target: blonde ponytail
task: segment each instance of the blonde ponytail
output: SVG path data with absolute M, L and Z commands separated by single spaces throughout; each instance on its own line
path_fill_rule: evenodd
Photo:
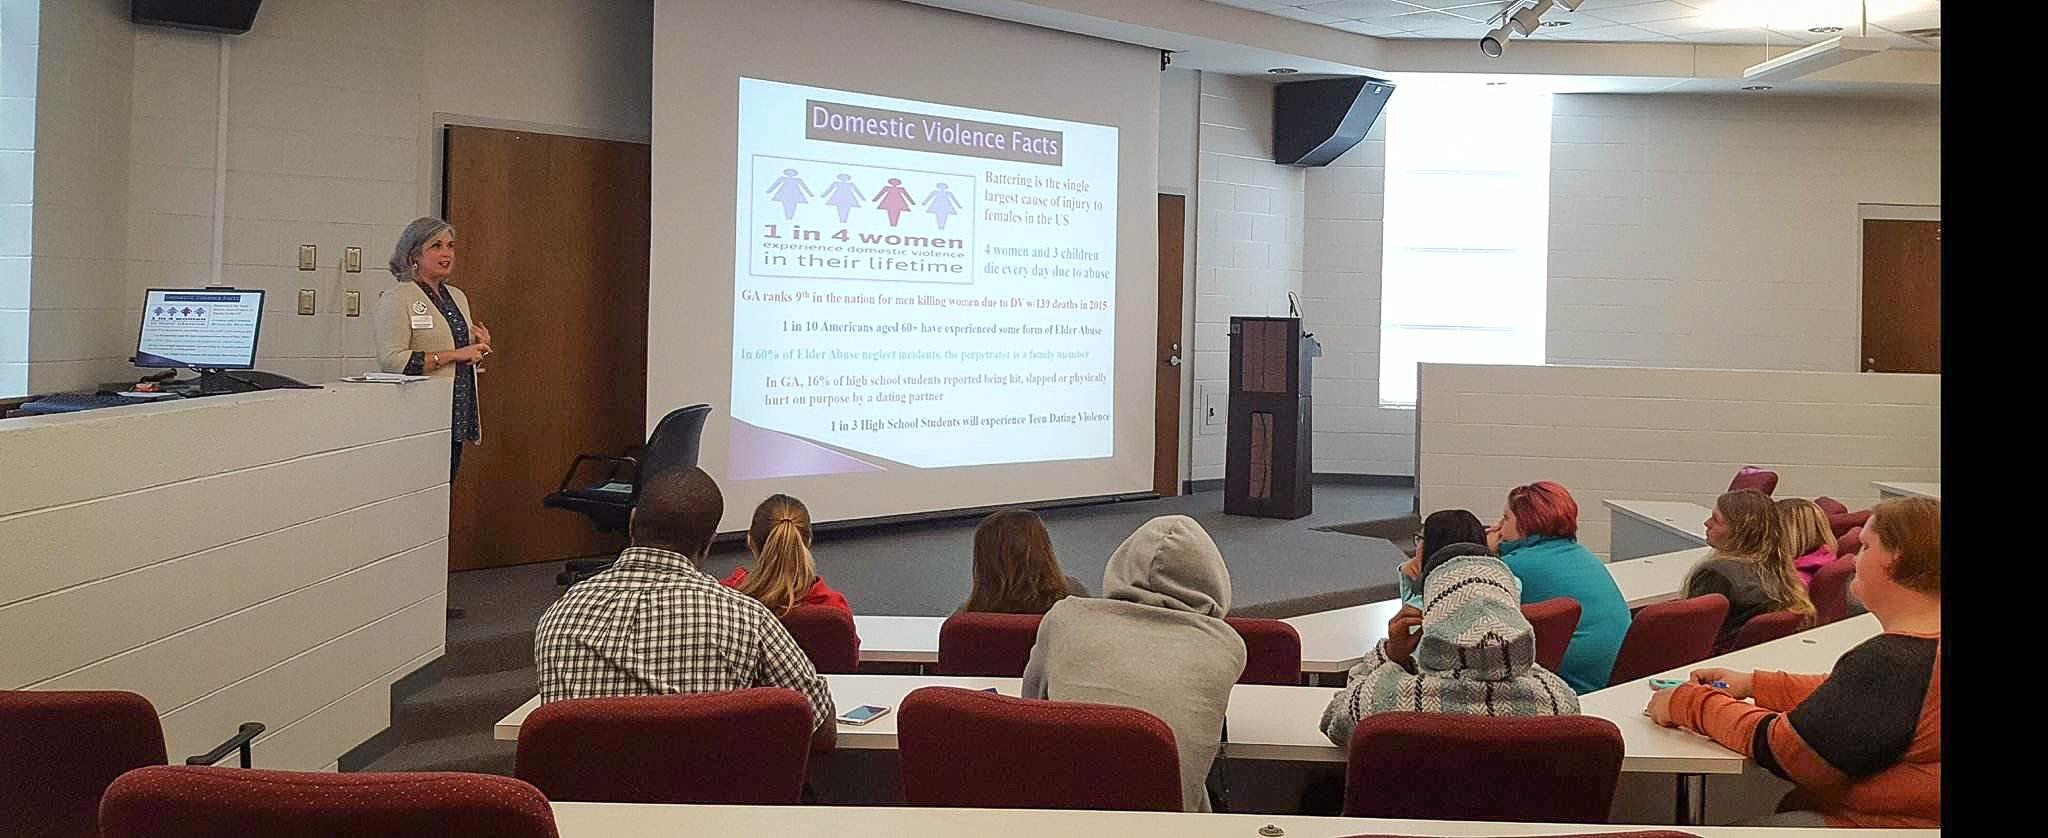
M 748 533 L 747 546 L 755 556 L 754 566 L 739 587 L 741 592 L 760 601 L 778 615 L 785 613 L 808 595 L 816 580 L 814 559 L 810 547 L 812 536 L 810 518 L 806 507 L 794 497 L 778 494 L 764 501 L 757 509 Z

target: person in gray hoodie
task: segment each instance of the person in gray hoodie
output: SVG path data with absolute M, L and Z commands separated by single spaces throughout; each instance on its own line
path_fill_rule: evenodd
M 1184 515 L 1154 517 L 1119 545 L 1106 567 L 1101 599 L 1065 598 L 1044 615 L 1023 678 L 1023 697 L 1117 705 L 1144 710 L 1161 719 L 1172 731 L 1178 749 L 1184 810 L 1205 812 L 1212 810 L 1204 783 L 1218 750 L 1229 696 L 1247 661 L 1242 637 L 1223 619 L 1230 604 L 1230 579 L 1219 548 L 1197 522 Z
M 1520 609 L 1520 582 L 1506 564 L 1472 544 L 1474 555 L 1456 555 L 1430 570 L 1425 581 L 1423 608 L 1407 607 L 1391 621 L 1388 634 L 1349 674 L 1347 688 L 1333 696 L 1322 718 L 1322 729 L 1333 743 L 1346 747 L 1359 720 L 1372 714 L 1399 711 L 1495 716 L 1576 715 L 1580 709 L 1577 695 L 1563 679 L 1535 662 L 1535 633 Z M 1419 621 L 1419 634 L 1408 630 Z

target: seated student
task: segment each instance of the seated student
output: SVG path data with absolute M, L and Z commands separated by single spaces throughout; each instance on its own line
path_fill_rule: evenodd
M 1376 713 L 1407 711 L 1496 716 L 1566 715 L 1579 713 L 1579 702 L 1570 685 L 1535 662 L 1534 630 L 1520 611 L 1520 583 L 1505 564 L 1489 555 L 1482 544 L 1449 544 L 1432 556 L 1426 578 L 1427 602 L 1422 608 L 1406 607 L 1389 622 L 1388 636 L 1349 672 L 1347 688 L 1333 697 L 1324 713 L 1321 728 L 1334 744 L 1347 745 L 1358 720 Z
M 753 573 L 745 566 L 736 569 L 722 583 L 758 600 L 779 617 L 798 605 L 825 605 L 851 614 L 850 606 L 843 596 L 827 586 L 821 576 L 817 575 L 812 550 L 812 528 L 808 510 L 802 502 L 788 495 L 775 494 L 764 500 L 755 510 L 745 543 L 755 559 Z
M 1229 696 L 1248 659 L 1243 640 L 1223 619 L 1230 605 L 1230 578 L 1219 549 L 1200 525 L 1185 515 L 1155 517 L 1132 533 L 1114 552 L 1105 571 L 1102 599 L 1071 597 L 1060 600 L 1044 616 L 1023 677 L 1022 696 L 1117 705 L 1146 710 L 1169 725 L 1178 747 L 1184 807 L 1189 811 L 1211 811 L 1205 781 L 1218 750 Z
M 1617 655 L 1632 618 L 1612 575 L 1596 556 L 1576 541 L 1578 506 L 1567 490 L 1556 482 L 1542 481 L 1515 488 L 1510 492 L 1499 523 L 1487 530 L 1488 543 L 1522 583 L 1521 601 L 1524 605 L 1565 596 L 1578 602 L 1582 614 L 1558 673 L 1579 695 L 1606 687 Z
M 1008 509 L 989 514 L 976 529 L 973 545 L 973 589 L 961 612 L 1043 614 L 1056 602 L 1070 595 L 1087 596 L 1087 589 L 1077 580 L 1063 574 L 1055 556 L 1049 534 L 1039 515 L 1027 509 Z
M 1752 823 L 1797 826 L 1920 828 L 1941 826 L 1941 565 L 1939 501 L 1912 497 L 1878 503 L 1867 526 L 1851 586 L 1884 630 L 1843 655 L 1827 675 L 1708 668 L 1692 672 L 1693 683 L 1654 692 L 1647 711 L 1657 723 L 1703 733 L 1798 787 L 1780 806 L 1790 810 Z M 1725 682 L 1725 690 L 1706 685 Z
M 1814 575 L 1837 558 L 1838 543 L 1828 522 L 1827 513 L 1812 501 L 1794 498 L 1775 500 L 1775 507 L 1780 525 L 1778 551 L 1781 556 L 1788 557 L 1803 586 L 1810 587 Z
M 1688 598 L 1716 592 L 1729 598 L 1730 607 L 1714 643 L 1716 654 L 1728 650 L 1741 628 L 1753 617 L 1786 609 L 1812 618 L 1816 611 L 1788 556 L 1781 555 L 1779 516 L 1772 499 L 1754 490 L 1740 490 L 1721 494 L 1705 524 L 1707 543 L 1713 549 L 1688 575 L 1682 593 Z
M 760 602 L 723 586 L 698 568 L 716 534 L 724 506 L 721 491 L 704 470 L 697 467 L 658 475 L 644 483 L 629 523 L 631 543 L 612 567 L 575 585 L 542 614 L 534 637 L 541 702 L 580 698 L 714 692 L 766 686 L 794 689 L 810 701 L 820 742 L 829 742 L 835 730 L 833 699 L 823 679 L 780 621 Z
M 1483 544 L 1486 538 L 1484 525 L 1475 514 L 1462 508 L 1436 511 L 1427 517 L 1416 537 L 1413 557 L 1399 567 L 1399 598 L 1418 609 L 1422 607 L 1422 580 L 1427 577 L 1423 567 L 1426 559 L 1432 558 L 1432 551 L 1457 543 Z

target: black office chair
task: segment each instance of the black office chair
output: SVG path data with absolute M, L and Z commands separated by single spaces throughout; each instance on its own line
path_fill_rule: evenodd
M 646 444 L 617 457 L 582 453 L 575 459 L 557 489 L 543 500 L 544 507 L 563 509 L 584 514 L 602 532 L 625 532 L 645 478 L 697 465 L 704 425 L 713 408 L 707 404 L 698 404 L 672 410 L 656 425 Z M 609 568 L 614 558 L 571 560 L 556 581 L 567 586 Z M 585 463 L 605 463 L 606 470 L 597 482 L 569 488 Z

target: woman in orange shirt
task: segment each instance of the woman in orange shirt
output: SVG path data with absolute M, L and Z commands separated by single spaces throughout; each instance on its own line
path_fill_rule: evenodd
M 1799 787 L 1781 804 L 1781 813 L 1752 823 L 1780 825 L 1891 827 L 1938 827 L 1940 823 L 1940 502 L 1911 497 L 1879 503 L 1867 524 L 1851 590 L 1880 622 L 1883 632 L 1844 654 L 1827 675 L 1801 675 L 1767 671 L 1745 672 L 1714 668 L 1694 671 L 1693 683 L 1655 692 L 1647 710 L 1658 723 L 1703 733 Z M 1725 690 L 1705 685 L 1724 682 Z

